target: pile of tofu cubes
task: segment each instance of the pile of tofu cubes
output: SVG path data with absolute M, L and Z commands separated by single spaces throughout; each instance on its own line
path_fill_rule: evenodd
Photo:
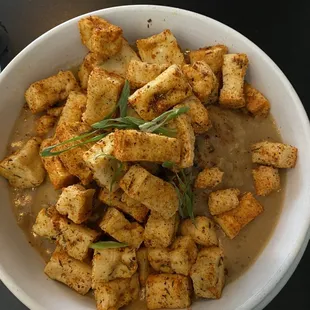
M 234 238 L 242 228 L 262 212 L 263 208 L 250 192 L 240 195 L 239 189 L 226 189 L 212 192 L 208 200 L 209 210 L 215 221 L 205 216 L 197 216 L 194 223 L 191 219 L 180 220 L 178 212 L 179 200 L 177 192 L 173 185 L 157 176 L 158 165 L 166 161 L 174 162 L 177 170 L 193 167 L 194 157 L 195 135 L 205 133 L 211 126 L 205 104 L 219 103 L 223 107 L 235 109 L 243 108 L 253 115 L 267 116 L 270 108 L 268 100 L 252 86 L 243 81 L 249 61 L 245 54 L 228 54 L 227 46 L 217 45 L 189 52 L 187 63 L 172 32 L 168 30 L 136 42 L 138 55 L 125 39 L 121 28 L 95 16 L 80 19 L 79 26 L 82 42 L 89 50 L 78 72 L 78 81 L 71 71 L 61 71 L 55 75 L 32 84 L 24 94 L 30 111 L 39 115 L 36 122 L 37 136 L 26 142 L 20 150 L 4 159 L 0 164 L 0 174 L 9 180 L 10 186 L 22 189 L 37 187 L 44 181 L 46 172 L 56 191 L 62 189 L 56 205 L 41 209 L 32 230 L 37 235 L 55 241 L 56 248 L 45 268 L 45 272 L 50 278 L 60 281 L 83 295 L 93 289 L 98 310 L 118 309 L 137 299 L 144 289 L 148 309 L 173 308 L 185 308 L 190 306 L 193 293 L 198 297 L 215 299 L 220 298 L 225 281 L 224 254 L 219 245 L 215 223 L 219 224 L 229 238 Z M 125 79 L 130 82 L 131 94 L 128 100 L 128 114 L 147 121 L 151 120 L 173 107 L 190 107 L 189 111 L 170 122 L 168 126 L 177 130 L 177 137 L 169 137 L 133 130 L 114 130 L 98 142 L 81 145 L 57 156 L 41 157 L 39 152 L 48 147 L 75 137 L 90 130 L 92 124 L 114 113 Z M 291 146 L 266 141 L 252 145 L 253 162 L 261 165 L 252 171 L 258 195 L 266 195 L 279 188 L 278 168 L 287 168 L 295 166 L 297 150 Z M 195 188 L 213 188 L 222 182 L 223 174 L 216 166 L 201 171 L 195 182 Z M 89 246 L 102 238 L 127 243 L 128 247 L 91 250 Z M 103 215 L 91 228 L 88 224 L 94 213 L 94 206 L 97 199 L 107 207 Z M 113 182 L 115 172 L 118 168 L 118 161 L 124 163 L 119 181 Z M 71 147 L 76 142 L 72 142 L 65 147 Z

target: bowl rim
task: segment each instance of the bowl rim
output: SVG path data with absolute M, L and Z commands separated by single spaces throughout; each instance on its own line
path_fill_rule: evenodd
M 136 10 L 161 10 L 167 13 L 172 13 L 190 16 L 202 20 L 208 20 L 225 30 L 236 35 L 248 45 L 255 49 L 260 57 L 270 66 L 277 76 L 285 86 L 296 104 L 296 108 L 301 119 L 299 120 L 308 128 L 304 134 L 310 140 L 310 123 L 307 114 L 299 97 L 289 80 L 282 71 L 268 55 L 254 43 L 236 30 L 225 24 L 207 16 L 191 11 L 174 7 L 159 5 L 132 5 L 116 6 L 92 11 L 72 18 L 52 28 L 41 35 L 29 44 L 13 58 L 9 64 L 1 71 L 0 78 L 0 84 L 4 81 L 8 72 L 28 53 L 38 44 L 43 40 L 48 40 L 51 34 L 67 26 L 75 23 L 82 18 L 91 15 L 101 15 L 107 12 L 117 12 L 121 10 L 127 10 L 128 12 Z M 303 246 L 308 237 L 310 222 L 310 218 L 305 223 L 301 233 L 296 243 L 296 247 L 284 261 L 280 271 L 272 277 L 263 289 L 263 293 L 252 296 L 249 306 L 247 301 L 242 305 L 257 309 L 260 303 L 264 301 L 265 297 L 269 299 L 264 305 L 265 306 L 278 294 L 270 294 L 276 287 L 278 283 L 282 280 L 281 286 L 283 287 L 288 280 L 291 274 L 287 277 L 285 277 L 293 263 L 297 265 L 301 257 L 300 253 L 304 252 Z M 19 288 L 18 284 L 2 266 L 0 261 L 0 279 L 4 284 L 24 305 L 33 310 L 38 310 L 45 309 L 36 300 L 28 296 L 24 291 Z M 269 294 L 274 296 L 268 298 Z M 297 259 L 299 254 L 300 258 Z M 283 281 L 284 276 L 286 279 Z

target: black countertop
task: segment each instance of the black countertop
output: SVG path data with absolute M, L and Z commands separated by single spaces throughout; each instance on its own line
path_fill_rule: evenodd
M 158 4 L 188 9 L 209 16 L 230 26 L 245 35 L 267 53 L 277 64 L 281 68 L 293 85 L 301 99 L 308 114 L 310 113 L 310 95 L 308 83 L 310 82 L 310 58 L 308 52 L 310 48 L 309 33 L 310 2 L 306 0 L 293 2 L 289 5 L 282 1 L 234 1 L 230 0 L 178 1 L 115 1 L 93 0 L 52 0 L 0 0 L 0 20 L 7 28 L 11 42 L 11 52 L 13 56 L 37 37 L 51 28 L 75 16 L 95 10 L 118 5 L 139 4 Z M 310 310 L 310 300 L 307 296 L 309 290 L 308 285 L 310 253 L 309 245 L 299 266 L 287 284 L 279 294 L 266 308 L 268 310 L 287 309 Z M 27 310 L 0 282 L 0 309 L 21 310 Z

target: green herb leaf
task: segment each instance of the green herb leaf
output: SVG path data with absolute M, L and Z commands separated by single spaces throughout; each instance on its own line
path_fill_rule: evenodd
M 119 99 L 118 104 L 120 111 L 120 117 L 125 117 L 127 116 L 128 98 L 130 94 L 130 85 L 128 80 L 126 80 Z
M 89 248 L 96 249 L 104 249 L 117 248 L 126 247 L 129 245 L 125 243 L 123 243 L 112 241 L 100 241 L 95 243 L 90 244 Z
M 121 162 L 117 160 L 117 166 L 116 170 L 113 175 L 112 178 L 110 186 L 110 192 L 111 194 L 114 185 L 118 180 L 119 182 L 119 177 L 121 176 L 124 166 L 125 165 Z
M 170 161 L 166 161 L 162 163 L 162 167 L 165 168 L 174 168 L 172 167 L 176 164 L 174 162 Z

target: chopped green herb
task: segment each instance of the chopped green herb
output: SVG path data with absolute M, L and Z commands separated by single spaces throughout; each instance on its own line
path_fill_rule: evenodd
M 102 249 L 117 248 L 126 247 L 129 245 L 125 243 L 122 243 L 114 241 L 98 241 L 100 242 L 92 243 L 89 247 L 89 248 L 96 249 Z
M 162 167 L 165 168 L 169 168 L 170 169 L 174 167 L 175 163 L 170 161 L 165 161 L 164 163 L 163 161 Z
M 128 98 L 130 95 L 130 85 L 128 80 L 126 80 L 119 99 L 118 104 L 120 111 L 120 117 L 125 117 L 127 116 Z

